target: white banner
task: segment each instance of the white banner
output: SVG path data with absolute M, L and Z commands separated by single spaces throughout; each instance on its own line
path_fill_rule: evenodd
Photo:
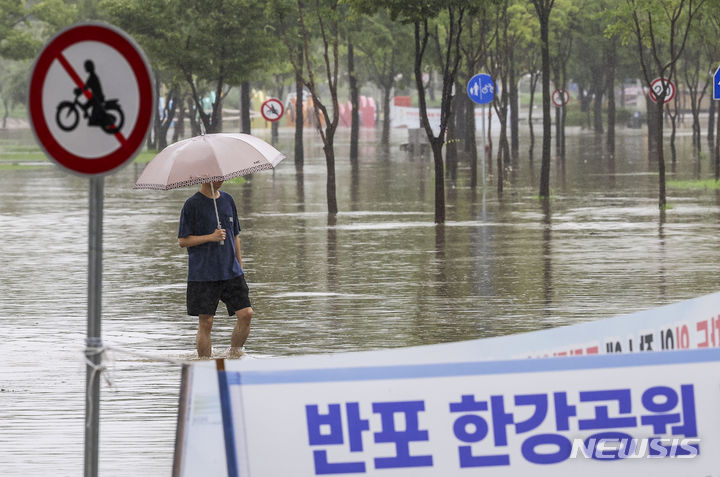
M 586 477 L 614 475 L 692 476 L 705 477 L 720 469 L 720 349 L 683 352 L 488 362 L 474 362 L 280 371 L 227 371 L 238 474 L 242 477 L 300 476 L 361 474 L 389 476 L 459 476 L 474 472 L 502 476 L 529 475 L 537 476 L 582 475 Z
M 695 374 L 700 367 L 711 366 L 694 362 L 669 366 L 667 356 L 696 356 L 692 353 L 647 353 L 651 351 L 720 348 L 720 292 L 710 295 L 638 313 L 574 325 L 508 336 L 453 343 L 377 351 L 267 359 L 228 361 L 229 389 L 233 412 L 242 403 L 234 417 L 248 422 L 244 432 L 236 436 L 242 443 L 245 432 L 256 432 L 253 422 L 256 415 L 261 421 L 276 409 L 265 404 L 282 397 L 288 405 L 305 395 L 302 405 L 317 404 L 319 413 L 330 414 L 329 404 L 338 404 L 343 412 L 347 412 L 347 404 L 360 385 L 370 393 L 364 405 L 362 419 L 368 420 L 373 414 L 372 403 L 379 402 L 374 389 L 384 389 L 393 400 L 423 400 L 427 406 L 440 406 L 439 401 L 447 400 L 446 407 L 456 398 L 448 393 L 461 393 L 459 399 L 469 391 L 450 383 L 470 381 L 483 384 L 478 390 L 491 389 L 510 400 L 515 399 L 514 392 L 536 394 L 549 393 L 551 388 L 539 387 L 535 390 L 514 387 L 525 382 L 546 382 L 565 392 L 585 392 L 585 388 L 573 387 L 575 382 L 585 382 L 577 376 L 568 379 L 570 369 L 538 369 L 527 375 L 520 374 L 541 363 L 586 363 L 580 374 L 593 375 L 602 385 L 612 383 L 611 389 L 630 385 L 637 380 L 648 389 L 631 388 L 632 399 L 640 399 L 650 387 L 669 386 L 682 396 L 682 384 L 704 387 L 708 376 L 720 376 L 714 367 L 714 374 Z M 213 362 L 200 362 L 190 366 L 184 384 L 179 421 L 174 476 L 191 476 L 208 471 L 213 475 L 226 475 L 222 417 L 217 373 Z M 498 363 L 484 364 L 480 361 L 552 356 L 573 358 L 565 360 L 527 360 L 511 361 L 502 366 L 520 366 L 512 372 L 483 373 L 453 376 L 438 374 L 402 378 L 409 387 L 395 388 L 391 379 L 356 379 L 364 368 L 374 374 L 385 373 L 390 363 L 398 370 L 404 366 L 416 369 L 449 369 L 459 366 L 489 366 L 493 369 L 503 369 Z M 248 382 L 250 376 L 275 376 L 282 375 L 315 376 L 330 372 L 356 378 L 333 381 L 278 383 Z M 663 381 L 652 382 L 639 379 L 648 373 L 662 377 L 670 369 L 683 369 L 678 376 L 692 376 L 683 382 Z M 303 393 L 316 387 L 338 396 L 336 401 L 311 399 Z M 304 433 L 304 438 L 296 443 L 312 458 L 307 423 L 302 427 L 293 427 L 293 433 Z M 373 470 L 375 454 L 369 451 L 365 472 Z M 373 443 L 373 433 L 383 431 L 373 427 L 373 432 L 366 432 L 367 446 Z M 602 381 L 616 374 L 627 377 L 627 381 Z M 248 433 L 247 442 L 264 439 L 268 437 Z M 299 426 L 304 414 L 293 416 L 293 426 Z M 332 447 L 327 449 L 329 456 L 344 456 Z M 237 375 L 233 372 L 241 372 L 243 386 L 236 385 Z M 340 399 L 348 389 L 352 393 L 344 402 Z M 650 360 L 648 365 L 617 363 L 636 363 L 645 359 Z M 441 446 L 439 438 L 433 438 L 432 447 Z M 720 423 L 716 422 L 708 431 L 720 428 Z M 695 389 L 693 396 L 706 398 Z M 382 413 L 371 419 L 382 421 Z M 609 368 L 601 373 L 594 368 Z M 583 437 L 566 435 L 567 439 Z M 587 389 L 602 390 L 602 386 Z M 296 473 L 292 475 L 317 475 Z M 502 378 L 498 374 L 509 374 Z
M 420 117 L 420 112 L 418 107 L 411 107 L 399 106 L 393 105 L 391 112 L 391 124 L 393 128 L 405 127 L 410 128 L 422 128 Z M 481 133 L 482 127 L 482 115 L 483 111 L 490 116 L 486 118 L 486 123 L 490 128 L 489 121 L 492 121 L 492 128 L 497 131 L 500 129 L 500 122 L 494 111 L 490 112 L 492 107 L 488 106 L 482 107 L 478 106 L 474 108 L 476 131 Z M 439 131 L 441 116 L 441 112 L 440 108 L 427 108 L 428 120 L 433 131 L 436 135 Z

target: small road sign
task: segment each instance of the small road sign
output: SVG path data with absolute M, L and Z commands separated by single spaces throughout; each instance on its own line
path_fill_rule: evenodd
M 551 99 L 554 104 L 558 109 L 564 105 L 568 104 L 570 97 L 568 90 L 556 89 L 552 94 Z
M 714 74 L 714 78 L 713 97 L 714 100 L 720 100 L 720 65 L 716 70 Z
M 472 101 L 478 104 L 486 104 L 492 102 L 494 99 L 494 92 L 495 86 L 492 77 L 487 74 L 480 73 L 473 76 L 469 81 L 467 87 L 467 91 L 468 95 Z
M 270 98 L 261 104 L 261 114 L 265 120 L 272 122 L 278 121 L 283 115 L 284 111 L 284 107 L 281 101 L 275 98 Z
M 141 50 L 126 33 L 110 25 L 93 23 L 84 23 L 71 26 L 54 36 L 47 44 L 37 58 L 32 69 L 29 87 L 29 116 L 36 139 L 48 156 L 68 171 L 83 175 L 101 175 L 115 170 L 131 160 L 141 150 L 152 118 L 153 106 L 153 82 L 150 68 Z
M 650 97 L 653 102 L 657 102 L 658 97 L 662 94 L 663 88 L 663 83 L 666 85 L 667 89 L 665 97 L 663 103 L 669 103 L 675 97 L 676 91 L 675 86 L 673 82 L 666 78 L 657 78 L 651 82 L 651 88 L 649 92 Z

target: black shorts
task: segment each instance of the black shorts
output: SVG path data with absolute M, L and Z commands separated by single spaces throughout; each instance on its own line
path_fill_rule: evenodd
M 225 303 L 229 316 L 233 316 L 236 311 L 244 308 L 251 307 L 249 296 L 249 289 L 243 275 L 231 279 L 220 281 L 188 281 L 186 298 L 188 315 L 194 316 L 205 315 L 215 315 L 220 299 Z

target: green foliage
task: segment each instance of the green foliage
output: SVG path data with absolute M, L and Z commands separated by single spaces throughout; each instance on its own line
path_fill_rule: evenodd
M 30 64 L 29 60 L 17 61 L 0 59 L 0 96 L 10 110 L 14 104 L 23 103 L 27 102 L 27 87 Z
M 279 44 L 277 36 L 270 31 L 265 16 L 265 3 L 260 0 L 168 0 L 148 2 L 144 0 L 102 0 L 101 9 L 107 16 L 109 20 L 133 35 L 147 53 L 154 67 L 172 84 L 183 80 L 191 88 L 195 103 L 199 105 L 203 96 L 212 91 L 214 100 L 212 116 L 206 115 L 204 111 L 199 111 L 207 131 L 219 131 L 220 111 L 223 99 L 231 87 L 254 78 L 256 72 L 265 68 L 276 56 Z
M 667 185 L 668 189 L 683 190 L 717 191 L 720 190 L 720 181 L 716 181 L 715 179 L 698 179 L 694 180 L 668 180 Z
M 391 88 L 395 83 L 398 74 L 402 75 L 400 84 L 407 85 L 411 79 L 413 59 L 412 50 L 407 47 L 412 43 L 412 30 L 406 25 L 391 21 L 386 12 L 382 11 L 374 15 L 363 19 L 361 35 L 355 35 L 354 39 L 356 48 L 363 54 L 360 60 L 361 65 L 368 71 L 368 79 L 382 88 Z
M 25 2 L 17 0 L 0 0 L 0 57 L 18 60 L 31 58 L 35 56 L 45 41 L 56 31 L 71 24 L 77 20 L 77 12 L 74 6 L 66 3 L 61 0 L 43 0 L 35 2 Z

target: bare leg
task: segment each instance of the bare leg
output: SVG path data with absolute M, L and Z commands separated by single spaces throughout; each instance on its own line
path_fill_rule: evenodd
M 200 315 L 196 342 L 197 352 L 199 357 L 210 357 L 212 351 L 211 336 L 211 332 L 213 321 L 213 315 Z
M 230 354 L 236 356 L 242 355 L 241 349 L 245 343 L 250 331 L 250 325 L 252 317 L 254 313 L 253 309 L 251 307 L 247 307 L 237 311 L 236 310 L 237 322 L 232 334 Z

